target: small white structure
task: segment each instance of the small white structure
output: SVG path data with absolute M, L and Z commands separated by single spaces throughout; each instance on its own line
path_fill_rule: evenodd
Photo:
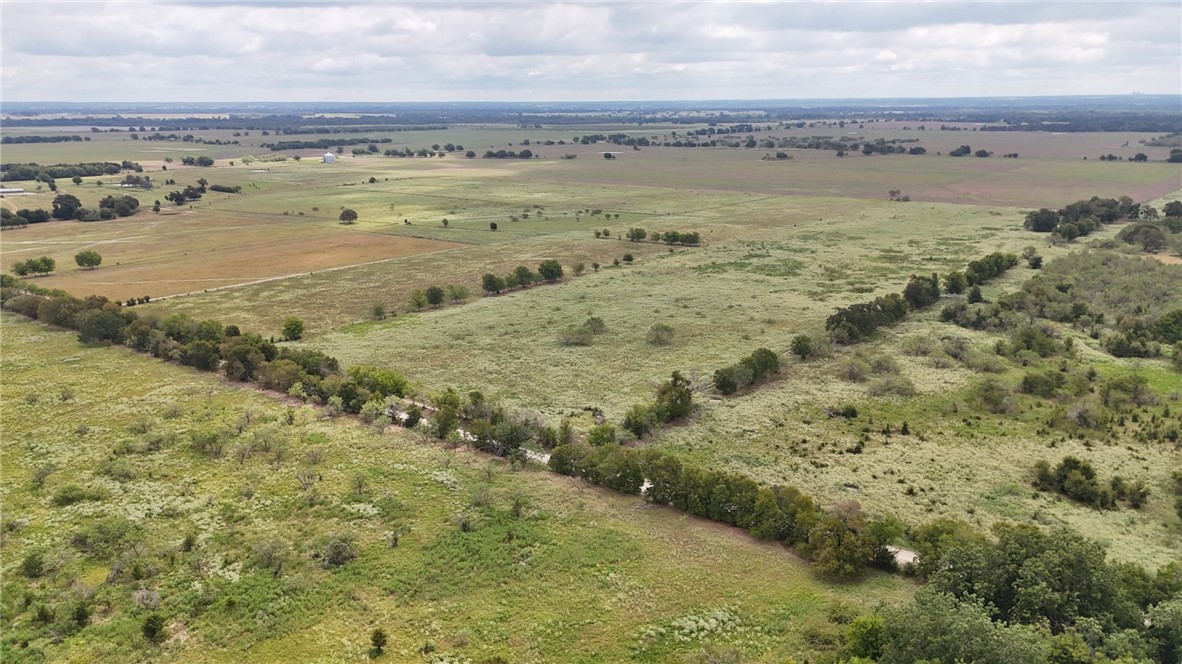
M 324 164 L 329 164 L 335 163 L 336 158 L 335 155 L 330 152 L 323 154 L 322 160 Z

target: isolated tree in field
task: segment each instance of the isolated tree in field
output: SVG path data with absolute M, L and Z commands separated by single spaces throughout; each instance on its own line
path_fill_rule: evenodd
M 555 260 L 547 260 L 539 264 L 538 275 L 541 279 L 552 282 L 556 281 L 563 277 L 563 267 Z
M 631 264 L 634 260 L 634 256 L 630 253 L 626 253 L 623 257 L 623 261 L 626 263 Z
M 437 286 L 432 286 L 426 289 L 425 294 L 428 303 L 432 306 L 438 306 L 443 303 L 445 297 L 445 293 L 443 289 Z
M 351 209 L 347 208 L 342 210 L 338 218 L 341 223 L 348 224 L 354 223 L 358 218 L 357 212 Z
M 490 222 L 489 227 L 491 231 L 496 231 L 498 227 L 496 222 Z
M 383 654 L 385 646 L 387 642 L 387 634 L 382 628 L 375 628 L 371 635 L 372 652 L 375 657 Z
M 585 264 L 582 262 L 578 262 L 572 267 L 572 271 L 575 276 L 581 276 L 585 271 Z
M 286 340 L 297 340 L 302 337 L 305 327 L 304 322 L 298 318 L 294 317 L 289 317 L 284 322 L 282 329 L 283 338 Z
M 76 185 L 81 185 L 83 181 L 81 177 L 79 176 L 75 176 L 72 178 L 72 182 Z
M 102 261 L 102 257 L 98 252 L 91 250 L 84 250 L 74 257 L 75 261 L 80 267 L 90 269 L 98 267 Z

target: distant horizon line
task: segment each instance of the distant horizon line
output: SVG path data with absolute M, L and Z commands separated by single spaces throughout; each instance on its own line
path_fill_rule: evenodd
M 434 104 L 445 105 L 456 104 L 541 105 L 568 104 L 576 105 L 595 104 L 693 104 L 826 102 L 924 101 L 929 102 L 979 100 L 1093 99 L 1097 98 L 1168 97 L 1182 98 L 1182 92 L 1145 92 L 1135 91 L 1123 93 L 1058 94 L 1026 95 L 1021 94 L 958 96 L 830 97 L 721 98 L 697 99 L 605 99 L 583 100 L 572 99 L 554 100 L 403 100 L 377 101 L 308 99 L 302 100 L 170 100 L 142 100 L 138 101 L 116 100 L 0 100 L 0 107 L 35 105 L 84 106 L 91 105 L 179 105 L 202 106 L 233 105 L 417 105 Z

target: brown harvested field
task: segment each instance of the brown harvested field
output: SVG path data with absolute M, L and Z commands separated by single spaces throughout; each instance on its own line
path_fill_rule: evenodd
M 98 294 L 117 300 L 146 296 L 158 297 L 203 290 L 447 250 L 462 246 L 456 243 L 367 232 L 360 229 L 272 215 L 220 214 L 216 212 L 156 214 L 145 211 L 128 218 L 93 223 L 73 222 L 51 222 L 5 232 L 0 249 L 0 269 L 9 270 L 13 262 L 47 254 L 58 262 L 55 274 L 36 279 L 37 284 L 79 294 Z M 86 271 L 76 266 L 72 256 L 85 249 L 97 250 L 104 258 L 101 268 Z

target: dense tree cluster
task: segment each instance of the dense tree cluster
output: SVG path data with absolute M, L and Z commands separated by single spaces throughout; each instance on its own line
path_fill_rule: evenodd
M 15 212 L 8 209 L 0 207 L 0 229 L 5 228 L 22 228 L 27 226 L 32 223 L 41 223 L 49 221 L 52 219 L 51 213 L 43 209 L 19 209 Z
M 203 196 L 206 191 L 205 185 L 192 186 L 188 184 L 184 189 L 171 192 L 165 195 L 165 199 L 179 206 L 183 205 L 188 202 L 199 199 Z
M 1096 472 L 1089 462 L 1067 455 L 1053 469 L 1047 461 L 1040 461 L 1036 464 L 1034 486 L 1040 490 L 1058 492 L 1074 500 L 1088 504 L 1101 509 L 1115 509 L 1118 505 L 1118 501 L 1127 501 L 1131 507 L 1138 508 L 1144 505 L 1151 491 L 1142 480 L 1130 483 L 1119 476 L 1113 476 L 1106 486 L 1100 481 Z
M 498 150 L 486 150 L 482 157 L 485 159 L 533 159 L 534 153 L 529 149 L 524 149 L 520 151 L 509 151 L 502 149 Z
M 15 262 L 11 268 L 13 273 L 18 276 L 35 276 L 48 274 L 56 269 L 56 262 L 53 258 L 46 256 L 42 256 L 37 258 L 31 258 L 24 261 Z
M 1024 227 L 1028 230 L 1036 232 L 1048 232 L 1069 241 L 1077 237 L 1084 236 L 1100 228 L 1102 224 L 1109 224 L 1128 219 L 1136 219 L 1140 214 L 1142 206 L 1126 196 L 1117 199 L 1093 197 L 1088 200 L 1080 200 L 1056 211 L 1044 208 L 1028 213 L 1024 221 Z
M 909 607 L 888 611 L 877 650 L 867 654 L 884 663 L 921 661 L 1040 662 L 1135 660 L 1179 662 L 1182 624 L 1182 566 L 1170 563 L 1153 575 L 1134 565 L 1108 562 L 1102 546 L 1068 530 L 1043 531 L 1032 525 L 996 525 L 996 542 L 990 542 L 955 522 L 943 521 L 919 533 L 930 553 L 924 556 L 929 584 Z

